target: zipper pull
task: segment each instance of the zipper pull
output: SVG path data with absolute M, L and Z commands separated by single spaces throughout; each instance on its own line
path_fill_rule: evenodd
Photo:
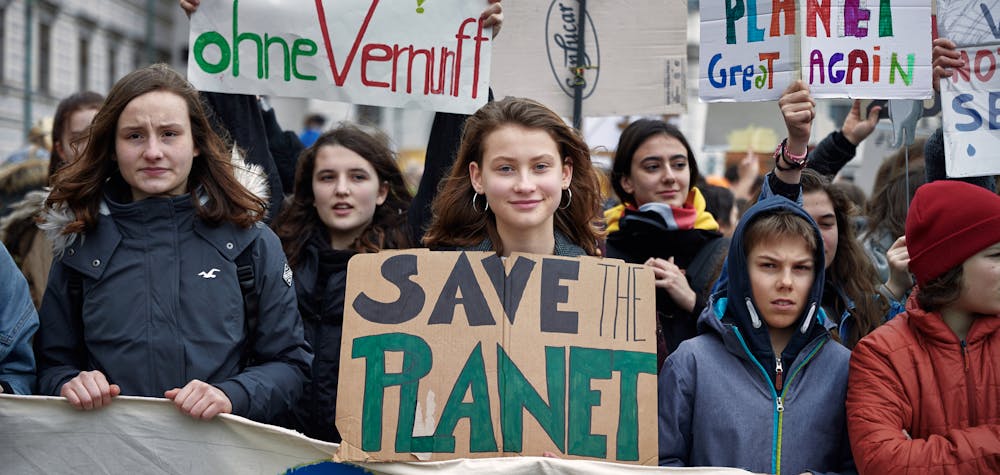
M 777 412 L 782 413 L 784 410 L 783 399 L 779 396 L 776 400 L 776 408 Z
M 960 341 L 965 371 L 968 372 L 969 368 L 969 366 L 967 354 L 967 344 L 965 340 L 964 339 Z
M 775 372 L 776 376 L 775 381 L 775 391 L 781 391 L 783 386 L 783 367 L 782 362 L 780 357 L 776 357 L 776 365 Z M 780 405 L 780 399 L 779 402 Z

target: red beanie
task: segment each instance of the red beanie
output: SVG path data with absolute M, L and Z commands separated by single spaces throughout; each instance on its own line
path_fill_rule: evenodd
M 972 255 L 1000 241 L 1000 196 L 978 186 L 959 181 L 939 180 L 919 187 L 912 201 L 906 221 L 905 230 L 907 248 L 910 256 L 909 269 L 915 275 L 919 285 L 923 285 L 953 268 L 964 263 Z

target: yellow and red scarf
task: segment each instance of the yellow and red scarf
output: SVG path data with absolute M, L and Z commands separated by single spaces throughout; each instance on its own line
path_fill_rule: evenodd
M 692 187 L 682 208 L 670 207 L 673 216 L 673 220 L 679 230 L 697 229 L 713 231 L 717 231 L 719 227 L 713 216 L 706 209 L 706 201 L 696 186 Z M 632 203 L 626 203 L 611 208 L 605 211 L 604 215 L 607 225 L 607 232 L 611 234 L 619 230 L 619 222 L 627 211 L 639 211 Z

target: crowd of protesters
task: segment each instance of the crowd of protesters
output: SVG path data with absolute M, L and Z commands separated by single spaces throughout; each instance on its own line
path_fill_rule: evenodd
M 471 116 L 439 113 L 434 118 L 421 185 L 410 195 L 388 138 L 380 131 L 344 122 L 324 132 L 313 126 L 307 144 L 279 127 L 271 110 L 254 97 L 200 92 L 163 64 L 126 74 L 107 94 L 77 93 L 60 103 L 53 123 L 51 155 L 31 192 L 21 193 L 0 222 L 0 393 L 58 395 L 80 410 L 111 405 L 117 395 L 164 397 L 191 417 L 208 419 L 225 412 L 288 427 L 315 438 L 339 442 L 335 418 L 348 260 L 356 254 L 411 248 L 608 257 L 646 265 L 654 271 L 656 294 L 660 465 L 727 466 L 769 473 L 1000 473 L 1000 200 L 992 176 L 960 181 L 944 179 L 941 131 L 884 161 L 868 205 L 858 205 L 834 178 L 876 126 L 877 110 L 862 121 L 857 101 L 840 129 L 809 150 L 816 105 L 803 81 L 794 82 L 777 102 L 788 133 L 775 152 L 771 171 L 760 180 L 755 156 L 742 161 L 726 187 L 708 184 L 683 133 L 663 119 L 640 119 L 623 130 L 614 158 L 610 180 L 619 204 L 603 212 L 599 176 L 582 135 L 542 103 L 520 97 L 492 100 Z M 948 39 L 934 42 L 935 78 L 949 76 L 962 60 Z M 491 0 L 481 19 L 496 32 L 502 23 L 501 0 Z M 187 12 L 197 9 L 198 0 L 180 0 Z

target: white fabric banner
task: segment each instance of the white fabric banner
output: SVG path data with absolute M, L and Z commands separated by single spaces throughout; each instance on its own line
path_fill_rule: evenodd
M 182 474 L 290 474 L 296 475 L 351 474 L 424 475 L 428 474 L 531 475 L 542 473 L 551 475 L 658 474 L 702 474 L 747 475 L 747 471 L 724 468 L 659 468 L 586 461 L 534 457 L 454 460 L 441 462 L 360 464 L 355 466 L 330 461 L 338 445 L 307 438 L 290 430 L 258 423 L 237 416 L 222 415 L 211 421 L 198 421 L 180 413 L 169 400 L 155 398 L 119 397 L 108 407 L 92 411 L 76 411 L 61 397 L 0 395 L 0 472 L 14 474 L 147 473 Z
M 489 3 L 485 0 L 436 0 L 428 2 L 371 0 L 235 0 L 231 2 L 203 2 L 191 19 L 188 78 L 198 89 L 210 91 L 312 98 L 362 104 L 463 113 L 472 113 L 487 101 L 491 61 L 492 29 L 483 29 L 477 20 Z

